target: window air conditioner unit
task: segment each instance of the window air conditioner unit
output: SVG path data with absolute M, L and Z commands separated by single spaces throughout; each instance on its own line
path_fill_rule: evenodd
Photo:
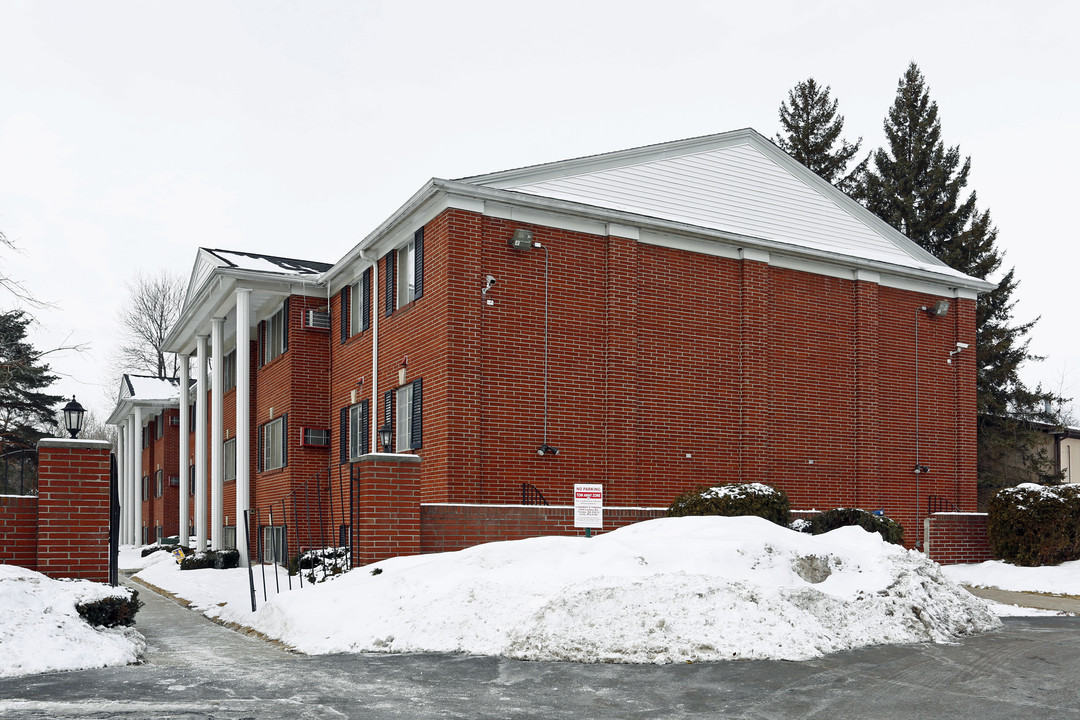
M 329 311 L 319 310 L 312 310 L 310 309 L 305 312 L 305 328 L 324 330 L 329 330 L 331 326 L 331 320 Z
M 301 445 L 305 447 L 329 447 L 330 443 L 330 430 L 325 428 L 301 428 Z

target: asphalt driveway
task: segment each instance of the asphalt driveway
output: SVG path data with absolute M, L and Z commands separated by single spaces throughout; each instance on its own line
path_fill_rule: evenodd
M 138 624 L 150 648 L 143 665 L 0 680 L 0 716 L 18 718 L 337 718 L 829 718 L 1009 718 L 1080 718 L 1080 617 L 1007 619 L 1003 631 L 949 645 L 928 644 L 867 648 L 806 662 L 758 661 L 658 666 L 592 665 L 529 662 L 455 655 L 365 655 L 301 656 L 217 625 L 146 589 L 140 591 L 145 603 Z

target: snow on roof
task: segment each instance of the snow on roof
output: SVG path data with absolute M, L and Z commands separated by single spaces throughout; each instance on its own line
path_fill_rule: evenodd
M 743 130 L 461 179 L 464 182 L 657 218 L 739 236 L 965 278 L 937 259 L 791 158 L 754 130 Z
M 284 273 L 300 275 L 317 275 L 329 269 L 332 264 L 246 252 L 215 249 L 205 249 L 210 253 L 222 260 L 230 267 L 246 270 L 264 272 Z
M 121 392 L 121 399 L 148 401 L 158 400 L 163 401 L 178 401 L 180 393 L 179 379 L 124 374 Z

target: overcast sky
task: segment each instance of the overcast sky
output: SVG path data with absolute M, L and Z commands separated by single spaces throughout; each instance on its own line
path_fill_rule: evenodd
M 756 2 L 468 2 L 26 2 L 0 1 L 0 227 L 24 252 L 0 254 L 2 267 L 55 307 L 38 312 L 32 341 L 40 348 L 84 342 L 90 349 L 51 358 L 62 379 L 55 389 L 107 416 L 117 392 L 109 369 L 128 277 L 166 267 L 188 278 L 199 245 L 334 262 L 432 177 L 457 177 L 748 127 L 772 138 L 778 130 L 777 108 L 792 85 L 811 76 L 832 87 L 851 139 L 862 136 L 867 151 L 884 143 L 882 123 L 908 62 L 917 61 L 939 106 L 944 140 L 972 158 L 971 186 L 1000 229 L 999 244 L 1020 279 L 1016 319 L 1042 318 L 1032 334 L 1032 350 L 1048 358 L 1026 372 L 1025 379 L 1080 396 L 1080 350 L 1074 340 L 1073 294 L 1080 259 L 1075 224 L 1080 48 L 1074 37 L 1080 10 L 1075 2 Z M 15 306 L 11 296 L 1 296 L 0 309 Z

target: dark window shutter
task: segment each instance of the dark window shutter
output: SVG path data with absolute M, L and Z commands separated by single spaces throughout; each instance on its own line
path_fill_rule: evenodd
M 411 437 L 411 449 L 418 449 L 422 447 L 422 379 L 417 379 L 412 384 L 412 400 L 410 433 Z
M 390 316 L 393 312 L 395 305 L 395 293 L 396 277 L 395 266 L 397 251 L 393 250 L 386 254 L 385 271 L 386 275 L 385 286 L 385 315 Z
M 349 407 L 344 407 L 340 409 L 339 422 L 339 442 L 340 462 L 345 464 L 349 459 L 349 444 L 350 436 L 348 424 L 349 414 Z
M 264 445 L 265 425 L 259 425 L 257 428 L 257 471 L 262 472 L 264 468 Z
M 368 454 L 370 451 L 369 445 L 370 441 L 370 423 L 369 400 L 365 399 L 361 401 L 360 420 L 360 430 L 361 434 L 360 445 L 361 454 Z
M 368 268 L 362 275 L 360 288 L 361 296 L 360 300 L 361 326 L 362 331 L 369 329 L 371 321 L 371 291 L 372 269 Z
M 393 425 L 394 407 L 394 396 L 395 392 L 392 388 L 384 393 L 384 426 L 391 428 L 391 451 L 393 451 L 394 441 Z
M 414 238 L 414 244 L 415 248 L 414 259 L 414 299 L 419 299 L 423 296 L 424 242 L 424 228 L 422 227 L 416 231 Z
M 283 304 L 282 315 L 282 352 L 288 350 L 290 317 L 290 299 L 287 296 Z
M 258 362 L 260 367 L 265 366 L 265 344 L 266 324 L 264 320 L 257 325 L 258 347 Z
M 281 465 L 283 468 L 287 466 L 288 447 L 289 443 L 288 438 L 288 425 L 287 414 L 282 416 L 282 435 L 281 439 L 282 457 L 282 461 Z
M 340 295 L 340 320 L 341 342 L 343 345 L 349 337 L 350 329 L 350 299 L 351 289 L 348 285 L 342 288 Z

